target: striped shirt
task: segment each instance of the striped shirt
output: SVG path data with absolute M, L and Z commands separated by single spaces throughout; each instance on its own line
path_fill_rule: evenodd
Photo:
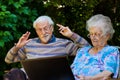
M 58 56 L 67 55 L 75 55 L 78 48 L 88 45 L 90 44 L 84 39 L 78 35 L 74 33 L 71 37 L 71 40 L 64 39 L 60 38 L 57 38 L 53 35 L 51 40 L 46 44 L 41 43 L 39 38 L 34 38 L 30 41 L 27 44 L 17 51 L 15 46 L 13 47 L 9 50 L 5 59 L 6 62 L 9 63 L 16 62 L 21 60 L 30 59 L 44 57 Z M 73 41 L 71 41 L 72 39 Z M 72 42 L 74 41 L 74 43 Z

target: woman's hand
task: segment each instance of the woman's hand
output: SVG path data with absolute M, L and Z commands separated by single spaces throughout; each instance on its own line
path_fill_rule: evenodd
M 18 49 L 22 47 L 28 42 L 31 40 L 29 39 L 28 38 L 30 34 L 31 33 L 27 31 L 27 32 L 20 37 L 18 43 L 16 43 L 16 46 Z
M 60 33 L 64 36 L 68 37 L 69 39 L 71 37 L 73 33 L 69 28 L 70 27 L 64 27 L 64 26 L 60 24 L 56 24 L 59 28 Z
M 81 75 L 77 77 L 81 80 L 87 80 L 84 78 L 86 77 Z
M 79 75 L 81 76 L 75 76 L 81 80 L 111 80 L 111 77 L 106 76 L 101 78 L 97 78 L 94 76 L 85 76 Z
M 93 80 L 92 77 L 93 76 L 86 76 L 80 75 L 75 77 L 79 78 L 81 80 Z

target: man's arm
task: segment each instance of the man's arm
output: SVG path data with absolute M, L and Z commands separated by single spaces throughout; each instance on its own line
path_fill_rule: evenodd
M 78 47 L 82 47 L 90 45 L 88 42 L 89 41 L 87 41 L 83 38 L 77 34 L 71 31 L 69 27 L 64 27 L 63 25 L 59 24 L 56 25 L 60 28 L 59 29 L 60 33 L 64 36 L 68 38 L 69 38 L 75 42 L 73 43 L 78 43 L 76 44 L 80 46 Z
M 91 45 L 88 43 L 89 42 L 84 39 L 84 38 L 73 32 L 72 36 L 69 38 L 74 41 L 74 43 L 78 45 L 80 48 L 86 46 Z
M 15 45 L 14 47 L 9 50 L 5 58 L 5 62 L 7 63 L 11 63 L 19 61 L 26 58 L 26 56 L 23 50 L 22 49 L 22 48 L 25 44 L 31 40 L 32 39 L 28 39 L 28 38 L 30 34 L 31 33 L 27 31 L 26 33 L 21 36 L 19 40 Z
M 76 55 L 77 51 L 77 49 L 82 47 L 90 45 L 86 40 L 77 34 L 73 32 L 68 28 L 70 27 L 64 27 L 63 25 L 57 24 L 57 25 L 59 28 L 60 33 L 64 36 L 68 38 L 69 38 L 74 41 L 74 43 L 72 42 L 68 42 L 68 44 L 66 46 L 66 53 L 70 54 L 71 55 Z
M 5 58 L 5 62 L 8 63 L 18 62 L 18 61 L 26 59 L 26 56 L 24 52 L 20 49 L 19 49 L 15 46 L 11 48 L 8 52 Z

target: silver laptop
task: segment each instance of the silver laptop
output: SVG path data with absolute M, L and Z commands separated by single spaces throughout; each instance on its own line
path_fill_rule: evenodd
M 71 70 L 70 65 L 68 62 L 68 60 L 66 56 L 59 56 L 57 57 L 51 57 L 41 58 L 33 59 L 25 60 L 21 61 L 21 63 L 23 66 L 27 74 L 30 79 L 31 80 L 75 80 Z

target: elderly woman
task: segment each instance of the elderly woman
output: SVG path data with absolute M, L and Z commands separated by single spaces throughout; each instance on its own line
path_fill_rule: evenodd
M 89 32 L 88 36 L 90 39 L 92 43 L 92 45 L 84 47 L 79 50 L 78 51 L 74 61 L 73 62 L 71 66 L 72 70 L 76 80 L 107 80 L 105 79 L 111 77 L 113 78 L 117 78 L 119 66 L 119 53 L 118 48 L 117 48 L 113 46 L 108 45 L 107 41 L 112 38 L 113 35 L 115 31 L 114 30 L 112 26 L 110 18 L 101 14 L 99 14 L 90 18 L 87 22 L 87 27 L 86 27 Z

